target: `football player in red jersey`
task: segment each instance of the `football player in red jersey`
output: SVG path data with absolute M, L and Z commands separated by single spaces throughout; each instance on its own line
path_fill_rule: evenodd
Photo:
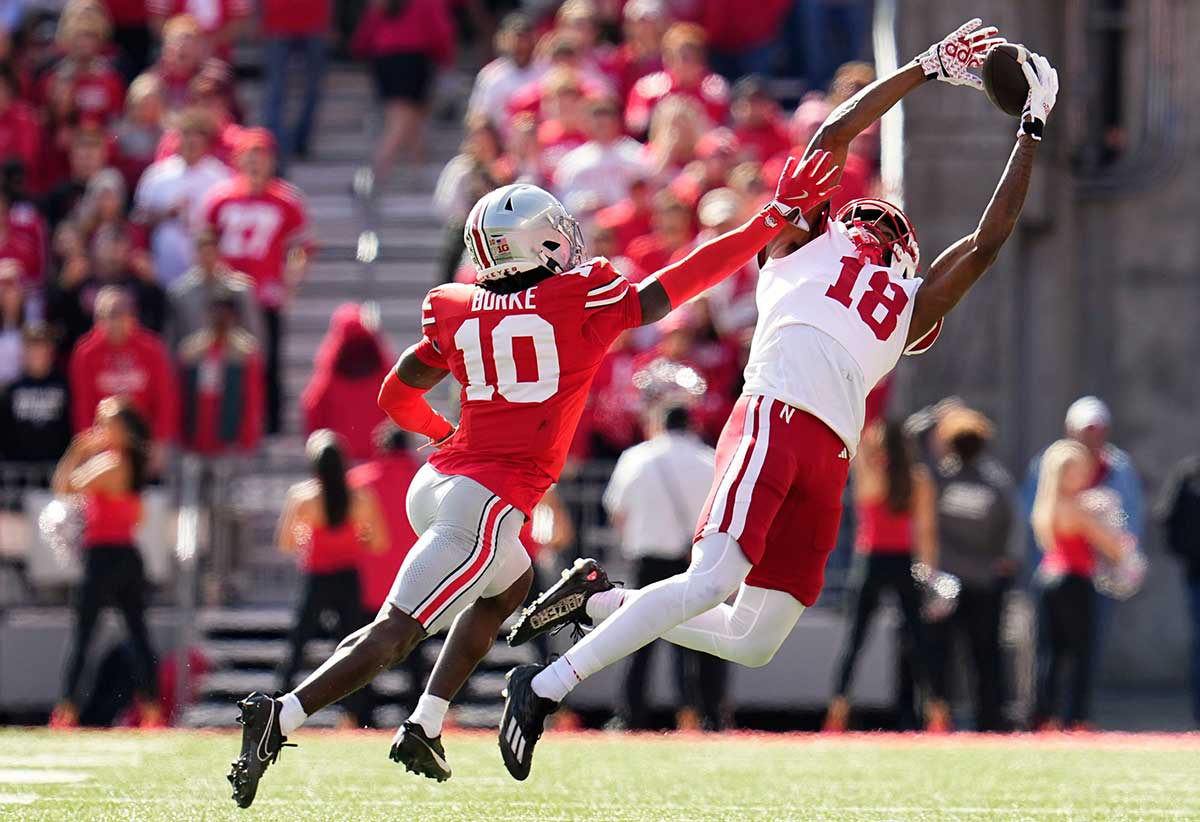
M 532 576 L 529 558 L 517 537 L 522 524 L 561 471 L 595 373 L 611 343 L 627 328 L 652 323 L 741 267 L 789 224 L 805 226 L 803 214 L 828 199 L 837 170 L 822 151 L 800 163 L 790 160 L 780 178 L 774 200 L 746 224 L 696 249 L 635 287 L 602 258 L 586 260 L 579 224 L 551 194 L 521 183 L 497 189 L 479 201 L 468 216 L 464 238 L 477 270 L 477 283 L 443 285 L 430 292 L 422 309 L 422 339 L 403 354 L 380 391 L 379 403 L 400 427 L 428 436 L 439 450 L 414 479 L 406 501 L 410 520 L 420 538 L 404 560 L 385 605 L 371 624 L 344 639 L 329 659 L 296 690 L 278 699 L 255 693 L 239 703 L 244 727 L 242 751 L 229 776 L 239 806 L 252 803 L 259 779 L 290 733 L 314 712 L 365 685 L 381 671 L 401 661 L 427 635 L 451 627 L 424 696 L 393 741 L 391 757 L 411 770 L 441 781 L 451 776 L 439 735 L 447 706 L 492 644 L 504 619 L 524 601 Z M 451 373 L 462 385 L 462 416 L 457 428 L 430 407 L 422 395 Z

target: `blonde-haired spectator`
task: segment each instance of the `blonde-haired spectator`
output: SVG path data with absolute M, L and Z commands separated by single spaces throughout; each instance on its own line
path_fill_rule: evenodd
M 1117 563 L 1128 549 L 1129 532 L 1113 527 L 1080 503 L 1080 494 L 1092 487 L 1097 465 L 1086 445 L 1074 439 L 1060 439 L 1048 447 L 1042 456 L 1030 521 L 1043 557 L 1035 579 L 1039 593 L 1039 664 L 1034 726 L 1041 729 L 1086 728 L 1090 713 L 1090 694 L 1093 674 L 1095 592 L 1092 584 L 1097 554 Z
M 693 98 L 682 95 L 672 95 L 663 99 L 656 107 L 649 126 L 649 137 L 646 147 L 648 163 L 653 173 L 667 179 L 673 177 L 695 158 L 695 147 L 700 139 L 712 126 L 702 106 Z
M 210 54 L 225 60 L 231 55 L 233 45 L 246 31 L 254 7 L 249 0 L 146 0 L 152 29 L 162 31 L 171 17 L 184 14 L 190 15 L 198 24 L 206 40 Z
M 116 148 L 115 163 L 124 176 L 127 184 L 132 188 L 145 170 L 153 162 L 156 149 L 164 131 L 163 124 L 166 102 L 164 85 L 160 77 L 151 73 L 144 73 L 135 78 L 126 93 L 124 116 L 115 126 Z
M 110 44 L 112 26 L 106 10 L 98 3 L 87 0 L 73 0 L 64 10 L 59 20 L 54 41 L 64 56 L 38 83 L 35 95 L 41 103 L 54 102 L 60 111 L 64 108 L 78 115 L 106 123 L 122 111 L 124 104 L 124 85 L 120 77 L 104 55 Z

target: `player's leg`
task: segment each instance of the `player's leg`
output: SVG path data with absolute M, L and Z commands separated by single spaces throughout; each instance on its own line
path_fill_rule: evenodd
M 545 718 L 580 681 L 651 642 L 666 631 L 722 603 L 745 579 L 754 559 L 761 556 L 766 533 L 791 484 L 794 460 L 788 448 L 773 449 L 772 418 L 783 405 L 766 397 L 742 397 L 720 437 L 717 452 L 717 478 L 704 511 L 688 571 L 652 585 L 626 598 L 619 610 L 548 667 L 522 666 L 510 672 L 508 696 L 501 728 L 501 750 L 511 775 L 520 780 L 527 777 L 534 745 L 541 733 Z
M 523 518 L 509 508 L 509 514 L 498 518 L 495 530 L 495 559 L 453 606 L 428 626 L 431 633 L 448 623 L 451 627 L 427 686 L 411 716 L 402 725 L 393 739 L 390 756 L 411 771 L 441 781 L 450 778 L 451 771 L 440 739 L 443 721 L 450 703 L 494 643 L 503 623 L 526 599 L 533 576 L 530 560 L 519 539 Z

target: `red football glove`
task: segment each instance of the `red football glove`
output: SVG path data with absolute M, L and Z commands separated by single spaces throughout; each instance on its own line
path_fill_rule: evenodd
M 842 186 L 833 182 L 839 177 L 840 167 L 831 164 L 831 156 L 829 151 L 815 151 L 801 162 L 790 156 L 786 161 L 778 182 L 775 197 L 767 207 L 775 210 L 789 223 L 805 231 L 810 230 L 804 214 L 811 211 L 824 202 Z

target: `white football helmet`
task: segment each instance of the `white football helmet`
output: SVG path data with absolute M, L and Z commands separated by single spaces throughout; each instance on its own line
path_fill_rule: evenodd
M 476 268 L 478 282 L 501 279 L 542 266 L 558 274 L 576 267 L 584 258 L 584 240 L 579 224 L 553 195 L 534 185 L 518 183 L 496 189 L 479 200 L 469 213 L 464 230 L 464 241 Z
M 899 208 L 885 201 L 872 198 L 860 198 L 849 202 L 839 211 L 834 219 L 847 227 L 851 238 L 859 249 L 874 264 L 891 268 L 896 275 L 903 279 L 914 278 L 919 268 L 920 252 L 915 231 L 909 219 Z

